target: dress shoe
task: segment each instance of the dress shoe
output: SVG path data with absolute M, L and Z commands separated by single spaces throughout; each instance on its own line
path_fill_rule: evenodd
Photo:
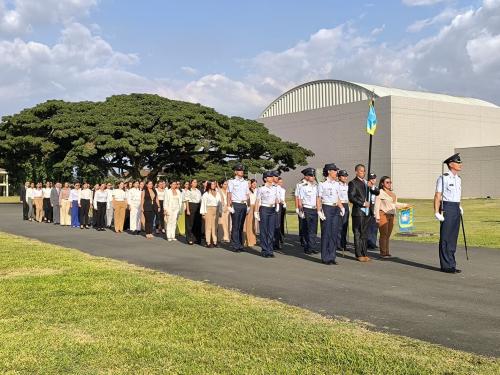
M 304 253 L 308 255 L 314 254 L 313 253 L 313 252 L 309 250 L 304 251 Z
M 337 265 L 338 263 L 334 260 L 329 263 L 332 265 Z
M 314 254 L 318 254 L 321 252 L 318 250 L 313 250 L 312 253 Z
M 441 269 L 442 272 L 447 273 L 456 273 L 456 269 L 452 268 L 450 269 Z
M 463 272 L 459 269 L 454 269 L 454 273 L 456 273 L 457 274 Z

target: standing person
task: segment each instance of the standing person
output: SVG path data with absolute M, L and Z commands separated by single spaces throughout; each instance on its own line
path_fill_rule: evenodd
M 61 208 L 60 215 L 61 225 L 64 226 L 69 226 L 71 223 L 71 216 L 70 211 L 71 207 L 70 200 L 70 192 L 71 190 L 69 186 L 69 183 L 65 182 L 60 194 L 60 210 Z
M 244 228 L 245 240 L 245 245 L 251 247 L 256 245 L 256 222 L 254 214 L 255 210 L 256 195 L 257 183 L 255 179 L 251 179 L 249 182 L 249 208 L 246 215 Z
M 93 207 L 96 205 L 94 203 L 92 206 L 92 226 L 95 228 L 97 228 L 97 209 Z M 93 194 L 92 199 L 93 203 L 95 200 L 95 196 L 96 192 L 100 190 L 100 188 L 101 184 L 95 184 L 92 192 Z
M 277 250 L 281 248 L 281 213 L 282 209 L 281 202 L 277 204 L 276 211 L 275 229 L 274 240 L 274 250 Z M 277 191 L 279 197 L 285 194 L 285 193 L 279 184 L 280 175 L 280 171 L 271 171 L 273 178 L 273 184 Z
M 183 208 L 183 194 L 179 191 L 180 183 L 176 182 L 172 182 L 169 190 L 166 191 L 164 204 L 166 227 L 166 237 L 168 241 L 173 241 L 177 240 L 175 236 L 176 236 L 177 223 L 179 215 Z
M 109 205 L 107 205 L 106 218 L 106 226 L 111 229 L 113 223 L 114 209 L 112 202 L 113 200 L 113 186 L 111 183 L 107 183 L 106 187 L 108 191 L 108 195 Z
M 286 207 L 287 209 L 286 200 L 286 190 L 284 187 L 284 182 L 282 177 L 278 177 L 278 181 L 277 184 L 280 189 L 280 204 L 279 202 L 280 209 L 279 213 L 280 213 L 279 217 L 280 223 L 279 228 L 280 230 L 278 234 L 278 241 L 277 241 L 275 237 L 275 244 L 278 242 L 278 246 L 281 247 L 284 243 L 285 234 L 286 216 Z
M 219 193 L 222 206 L 222 211 L 221 215 L 219 219 L 219 235 L 222 236 L 221 241 L 224 243 L 229 243 L 230 239 L 230 213 L 228 209 L 227 192 L 228 184 L 228 180 L 222 180 L 220 184 Z
M 217 185 L 216 181 L 208 181 L 206 190 L 202 197 L 201 203 L 200 212 L 204 219 L 205 223 L 205 232 L 206 246 L 210 248 L 217 247 L 217 227 L 218 219 L 222 211 L 222 206 L 220 196 L 217 191 Z
M 340 250 L 347 250 L 347 235 L 349 223 L 349 216 L 350 210 L 349 210 L 348 187 L 348 172 L 345 170 L 339 170 L 337 174 L 339 182 L 339 197 L 344 209 L 344 214 L 341 219 L 341 225 L 339 233 L 337 248 Z
M 449 172 L 443 174 L 437 179 L 435 196 L 434 197 L 434 203 L 435 217 L 440 223 L 440 230 L 439 253 L 441 271 L 447 273 L 459 273 L 462 271 L 457 269 L 455 257 L 456 247 L 460 225 L 463 213 L 463 209 L 460 204 L 461 202 L 461 179 L 458 174 L 462 168 L 462 163 L 459 152 L 446 159 L 443 163 L 447 165 Z
M 264 185 L 258 188 L 256 195 L 256 200 L 254 217 L 259 223 L 259 233 L 261 250 L 261 256 L 267 258 L 274 258 L 274 239 L 276 223 L 275 222 L 277 218 L 276 214 L 279 201 L 279 193 L 277 188 L 273 185 L 274 179 L 272 171 L 268 171 L 263 174 Z
M 376 184 L 376 179 L 377 177 L 375 173 L 370 173 L 368 178 L 369 194 L 369 200 L 370 206 L 369 215 L 370 219 L 369 220 L 367 242 L 367 249 L 378 249 L 377 243 L 378 225 L 375 219 L 374 210 L 374 206 L 376 197 L 380 192 Z
M 304 216 L 303 227 L 304 244 L 303 246 L 305 254 L 315 254 L 319 253 L 317 246 L 318 211 L 317 203 L 318 187 L 315 176 L 315 168 L 308 168 L 304 170 L 304 176 L 306 180 L 306 184 L 300 188 L 300 193 L 298 201 L 299 212 Z
M 61 209 L 60 202 L 60 194 L 62 186 L 60 182 L 56 182 L 52 189 L 51 188 L 50 201 L 53 213 L 53 221 L 55 225 L 59 225 L 60 223 L 60 213 Z
M 95 227 L 97 231 L 105 231 L 106 223 L 106 215 L 107 207 L 109 204 L 108 196 L 108 192 L 106 189 L 106 185 L 107 184 L 103 183 L 99 185 L 99 190 L 95 191 L 93 199 L 93 204 L 95 219 Z
M 22 203 L 23 211 L 23 220 L 28 220 L 29 218 L 29 207 L 26 196 L 27 191 L 29 188 L 30 184 L 29 182 L 25 182 L 25 184 L 21 186 L 20 193 L 20 202 Z
M 196 179 L 190 180 L 190 189 L 186 192 L 184 196 L 185 208 L 185 219 L 186 237 L 187 243 L 191 245 L 194 243 L 201 244 L 201 236 L 202 220 L 200 212 L 201 198 L 202 195 L 200 190 L 198 188 L 198 183 Z
M 26 192 L 26 202 L 28 205 L 28 220 L 31 221 L 35 218 L 34 203 L 34 199 L 33 201 L 34 195 L 35 187 L 34 183 L 30 183 L 30 185 Z
M 93 196 L 92 190 L 90 190 L 88 182 L 83 182 L 83 189 L 80 190 L 79 199 L 78 203 L 80 208 L 80 229 L 89 229 L 90 224 L 89 215 L 90 208 L 92 205 L 92 194 Z
M 300 192 L 301 187 L 307 185 L 307 181 L 305 177 L 305 174 L 308 169 L 307 168 L 303 170 L 300 172 L 304 175 L 303 176 L 302 180 L 296 184 L 295 190 L 294 192 L 296 212 L 298 217 L 298 221 L 299 237 L 301 246 L 304 246 L 304 225 L 305 217 L 303 211 L 302 212 L 299 208 Z
M 50 198 L 52 187 L 52 183 L 47 181 L 45 185 L 45 188 L 42 189 L 43 193 L 43 204 L 44 216 L 44 220 L 46 223 L 50 223 L 53 221 L 52 214 L 52 208 Z
M 37 183 L 36 187 L 33 193 L 33 200 L 35 208 L 35 217 L 37 222 L 42 222 L 43 218 L 43 196 L 42 183 L 38 182 L 40 183 Z
M 150 179 L 146 184 L 145 188 L 142 193 L 141 200 L 141 205 L 145 220 L 145 230 L 147 239 L 153 239 L 153 223 L 155 214 L 159 211 L 159 204 L 156 189 L 155 191 L 153 183 Z
M 352 204 L 352 222 L 354 238 L 355 252 L 358 261 L 362 262 L 366 262 L 370 260 L 367 255 L 367 233 L 369 222 L 369 212 L 370 204 L 367 200 L 367 183 L 364 179 L 365 175 L 365 167 L 361 163 L 355 166 L 356 177 L 348 183 L 348 194 L 349 200 Z
M 380 180 L 379 188 L 381 193 L 376 198 L 374 208 L 375 218 L 379 228 L 380 234 L 379 244 L 381 257 L 390 257 L 391 255 L 389 251 L 389 242 L 393 227 L 396 210 L 401 209 L 408 208 L 409 204 L 399 203 L 395 194 L 393 191 L 391 178 L 387 176 L 383 176 Z
M 164 211 L 164 206 L 165 192 L 166 182 L 164 181 L 160 181 L 158 185 L 157 194 L 158 194 L 159 206 L 160 209 L 157 216 L 156 222 L 157 226 L 156 229 L 157 233 L 165 233 Z
M 79 205 L 80 189 L 80 185 L 77 181 L 77 183 L 75 183 L 73 189 L 71 189 L 69 198 L 71 210 L 71 227 L 76 228 L 80 227 L 80 223 L 79 219 L 80 215 Z
M 114 214 L 114 228 L 116 233 L 122 233 L 124 225 L 125 217 L 125 213 L 127 205 L 126 197 L 126 193 L 124 189 L 124 182 L 122 181 L 118 183 L 117 189 L 113 189 L 113 195 L 112 202 Z
M 231 231 L 231 246 L 235 252 L 239 252 L 244 251 L 243 242 L 244 244 L 243 233 L 244 221 L 246 216 L 249 197 L 249 188 L 247 180 L 244 179 L 244 167 L 240 162 L 233 167 L 235 177 L 228 182 L 228 209 L 231 214 L 231 220 L 232 224 Z
M 345 214 L 344 209 L 340 199 L 340 184 L 336 181 L 338 168 L 333 162 L 325 165 L 323 169 L 323 176 L 326 177 L 325 181 L 319 184 L 318 189 L 317 203 L 318 215 L 321 220 L 321 256 L 323 264 L 332 265 L 337 264 L 336 257 L 337 242 L 341 224 L 341 217 Z
M 134 181 L 132 188 L 128 190 L 127 201 L 129 207 L 130 213 L 130 230 L 132 234 L 136 235 L 140 232 L 141 226 L 141 218 L 142 214 L 141 205 L 141 199 L 142 193 L 139 188 L 139 181 Z

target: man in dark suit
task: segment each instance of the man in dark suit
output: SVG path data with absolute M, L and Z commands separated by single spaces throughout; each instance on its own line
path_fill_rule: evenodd
M 20 202 L 22 203 L 23 207 L 23 220 L 28 220 L 29 205 L 28 204 L 26 198 L 26 191 L 28 187 L 29 189 L 30 184 L 29 182 L 25 182 L 25 183 L 22 187 L 21 185 L 20 194 Z
M 61 187 L 62 187 L 61 183 L 57 182 L 58 183 L 55 183 L 51 190 L 50 195 L 50 202 L 53 212 L 53 222 L 56 226 L 60 224 L 60 195 Z
M 367 201 L 368 189 L 370 189 L 371 194 L 378 195 L 375 191 L 368 187 L 367 183 L 365 180 L 365 165 L 359 164 L 355 166 L 356 177 L 348 183 L 348 196 L 349 200 L 352 204 L 352 222 L 354 238 L 355 252 L 357 259 L 362 262 L 366 262 L 371 259 L 367 256 L 367 241 L 368 227 L 370 223 L 370 208 L 371 204 Z

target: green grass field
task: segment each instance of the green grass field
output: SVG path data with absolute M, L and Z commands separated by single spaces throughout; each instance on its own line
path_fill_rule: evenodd
M 468 246 L 475 247 L 479 247 L 500 248 L 500 199 L 469 199 L 463 201 L 462 204 L 464 211 L 464 220 Z M 415 232 L 424 232 L 433 236 L 417 237 L 402 237 L 397 235 L 399 228 L 395 226 L 392 237 L 394 240 L 401 239 L 407 241 L 433 243 L 439 242 L 439 222 L 434 218 L 433 200 L 423 200 L 401 199 L 401 202 L 408 203 L 414 206 L 415 212 Z M 287 221 L 289 232 L 298 232 L 298 225 L 294 202 L 290 200 L 287 203 L 288 210 Z M 463 245 L 462 234 L 461 232 L 459 238 L 459 243 Z M 352 231 L 349 236 L 352 238 Z
M 147 270 L 120 262 L 89 256 L 78 251 L 59 247 L 15 236 L 0 233 L 0 372 L 17 374 L 96 373 L 123 374 L 181 373 L 186 374 L 416 374 L 500 374 L 500 361 L 445 348 L 415 340 L 388 334 L 372 332 L 358 324 L 328 319 L 302 309 L 181 278 Z
M 19 203 L 19 196 L 11 196 L 7 197 L 3 196 L 0 196 L 0 204 L 3 203 Z

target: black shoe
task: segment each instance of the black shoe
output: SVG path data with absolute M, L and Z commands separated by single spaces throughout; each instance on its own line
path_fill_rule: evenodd
M 273 254 L 269 254 L 268 257 L 271 258 L 275 258 L 275 255 Z
M 318 254 L 321 252 L 318 250 L 313 250 L 312 253 L 314 254 Z
M 304 253 L 308 255 L 314 254 L 313 253 L 313 252 L 309 250 L 305 250 Z
M 330 264 L 332 265 L 336 265 L 339 264 L 335 261 L 331 261 Z
M 463 272 L 459 269 L 454 269 L 454 273 L 456 273 L 457 274 Z
M 441 269 L 441 272 L 448 273 L 455 273 L 456 271 L 456 270 L 452 268 L 453 269 Z

